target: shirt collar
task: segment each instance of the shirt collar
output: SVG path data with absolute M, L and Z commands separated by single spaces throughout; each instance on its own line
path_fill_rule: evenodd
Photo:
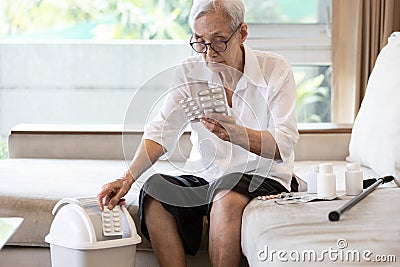
M 263 75 L 257 58 L 255 54 L 251 49 L 244 45 L 245 55 L 244 74 L 239 81 L 237 87 L 237 91 L 247 88 L 248 83 L 252 84 L 258 87 L 267 87 L 267 85 Z M 193 78 L 197 80 L 208 81 L 215 83 L 219 83 L 220 81 L 218 74 L 212 71 L 207 67 L 205 61 L 201 58 L 201 54 L 196 60 L 196 63 L 187 75 L 191 78 Z
M 239 81 L 238 86 L 238 90 L 246 88 L 248 83 L 252 84 L 258 87 L 267 87 L 267 85 L 263 74 L 260 67 L 260 63 L 258 61 L 257 57 L 252 49 L 251 49 L 246 46 L 244 46 L 245 52 L 245 57 L 244 74 L 240 80 Z

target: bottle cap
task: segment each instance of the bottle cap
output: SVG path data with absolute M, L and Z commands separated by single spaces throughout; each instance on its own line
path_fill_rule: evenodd
M 360 171 L 361 169 L 361 164 L 358 162 L 354 162 L 350 163 L 347 163 L 347 170 L 350 171 Z
M 319 167 L 319 173 L 333 173 L 333 164 L 331 163 L 323 163 L 325 164 L 320 164 Z
M 311 171 L 317 173 L 319 172 L 319 165 L 312 165 L 311 167 Z

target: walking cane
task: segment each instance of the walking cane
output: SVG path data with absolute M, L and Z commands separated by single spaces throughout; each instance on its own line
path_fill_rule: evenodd
M 337 210 L 333 211 L 329 213 L 328 217 L 330 221 L 338 221 L 343 214 L 347 211 L 349 210 L 358 203 L 369 194 L 376 189 L 379 185 L 393 181 L 394 177 L 392 176 L 384 176 L 386 177 L 379 178 L 370 186 L 366 190 L 355 197 L 349 201 Z

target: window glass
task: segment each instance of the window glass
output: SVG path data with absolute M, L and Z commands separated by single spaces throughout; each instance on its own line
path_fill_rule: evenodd
M 332 68 L 329 66 L 294 66 L 293 68 L 297 89 L 297 99 L 296 114 L 298 122 L 305 123 L 312 123 L 331 122 L 331 86 Z
M 187 20 L 190 11 L 191 1 L 183 0 L 63 0 L 0 0 L 0 38 L 48 39 L 98 39 L 102 40 L 117 39 L 186 39 L 190 32 Z
M 190 34 L 188 19 L 192 1 L 181 0 L 48 0 L 0 0 L 0 38 L 48 39 L 99 39 L 103 40 L 112 39 L 186 39 Z M 331 0 L 265 0 L 261 1 L 251 0 L 244 1 L 246 9 L 246 22 L 251 23 L 263 24 L 320 23 L 326 23 L 328 15 L 328 9 L 331 5 Z
M 331 116 L 331 42 L 329 28 L 332 6 L 332 0 L 266 0 L 262 1 L 252 0 L 244 1 L 246 9 L 246 21 L 250 24 L 250 35 L 252 39 L 247 44 L 257 49 L 274 51 L 286 57 L 292 65 L 297 87 L 298 98 L 296 112 L 298 122 L 305 123 L 331 122 Z
M 331 0 L 265 0 L 261 1 L 257 0 L 246 0 L 244 2 L 247 13 L 246 21 L 249 23 L 278 24 L 295 24 L 302 23 L 306 24 L 325 23 L 327 20 L 327 13 L 331 4 Z
M 155 73 L 179 62 L 193 53 L 187 42 L 191 33 L 188 21 L 192 1 L 182 0 L 0 0 L 0 39 L 5 42 L 0 43 L 0 135 L 0 158 L 5 157 L 7 137 L 11 128 L 20 123 L 118 124 L 123 122 L 124 113 L 133 90 Z M 297 114 L 298 122 L 330 122 L 331 100 L 330 37 L 324 39 L 320 36 L 329 20 L 329 10 L 332 0 L 244 0 L 246 11 L 246 21 L 250 23 L 250 33 L 247 45 L 255 49 L 274 51 L 284 56 L 293 66 L 298 92 Z M 128 45 L 116 40 L 127 40 Z

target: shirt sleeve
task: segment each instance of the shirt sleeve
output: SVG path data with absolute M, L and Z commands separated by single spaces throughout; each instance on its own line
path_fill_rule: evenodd
M 296 110 L 297 92 L 293 73 L 289 64 L 282 59 L 277 58 L 273 60 L 271 73 L 269 72 L 268 86 L 271 91 L 269 105 L 274 124 L 271 132 L 274 137 L 280 152 L 283 163 L 287 163 L 294 160 L 294 149 L 299 137 L 298 128 L 297 130 Z
M 182 70 L 178 67 L 175 73 L 174 80 L 167 93 L 160 110 L 152 121 L 148 123 L 145 127 L 143 138 L 151 140 L 161 145 L 165 151 L 164 157 L 169 158 L 172 154 L 178 142 L 188 123 L 188 120 L 184 112 L 180 107 L 178 102 L 185 97 L 185 89 L 184 74 Z

